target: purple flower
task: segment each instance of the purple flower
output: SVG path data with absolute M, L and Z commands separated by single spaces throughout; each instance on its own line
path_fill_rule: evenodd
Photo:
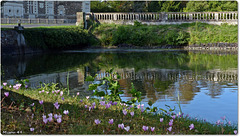
M 64 97 L 60 98 L 64 101 Z
M 43 119 L 46 119 L 46 115 L 43 114 L 42 118 L 43 116 Z
M 141 128 L 145 131 L 149 130 L 148 129 L 148 126 L 144 126 Z
M 108 104 L 105 105 L 106 110 L 107 109 L 112 105 L 108 103 Z
M 100 101 L 100 103 L 103 107 L 105 105 L 105 101 Z
M 41 91 L 38 92 L 41 93 Z
M 58 115 L 58 118 L 62 118 L 62 115 Z
M 89 111 L 90 111 L 92 107 L 89 107 Z
M 109 123 L 108 121 L 109 124 L 113 124 L 113 119 L 109 119 Z
M 5 82 L 2 84 L 5 86 L 8 84 Z
M 62 121 L 63 120 L 59 117 L 57 120 L 57 123 L 61 123 Z
M 54 114 L 54 118 L 57 119 L 58 117 L 58 115 L 56 114 Z
M 171 119 L 169 123 L 170 128 L 173 124 L 173 119 Z
M 150 128 L 152 132 L 155 130 L 155 127 L 152 127 Z
M 190 127 L 190 130 L 194 129 L 194 124 L 190 124 L 189 129 Z
M 100 124 L 102 122 L 98 119 L 95 119 L 94 121 L 96 125 Z
M 96 104 L 94 101 L 92 104 L 93 108 Z
M 46 124 L 48 121 L 48 119 L 44 118 L 43 117 L 43 122 Z
M 160 118 L 160 122 L 163 122 L 164 118 Z
M 67 110 L 65 110 L 62 112 L 66 115 L 70 114 L 69 113 L 69 111 Z
M 25 85 L 25 88 L 28 88 L 28 85 Z
M 89 96 L 86 96 L 86 99 L 89 99 Z
M 34 128 L 30 128 L 30 131 L 33 132 L 34 130 Z
M 85 105 L 85 109 L 86 108 L 89 106 Z
M 145 109 L 141 108 L 141 112 L 144 112 L 144 110 Z
M 4 92 L 4 94 L 7 98 L 9 96 L 9 92 Z
M 61 97 L 63 95 L 63 91 L 61 91 L 60 94 Z
M 220 118 L 223 120 L 224 121 L 226 117 L 224 116 Z
M 234 134 L 236 135 L 237 134 L 237 130 L 234 130 Z
M 140 109 L 140 105 L 137 105 L 137 108 Z
M 174 115 L 170 117 L 174 118 L 172 119 L 175 119 L 175 115 Z
M 60 106 L 57 101 L 56 103 L 54 103 L 55 108 L 58 109 L 59 109 Z
M 41 100 L 38 102 L 42 105 L 43 104 L 43 100 Z
M 134 112 L 130 112 L 130 115 L 133 116 L 134 116 Z
M 77 96 L 81 93 L 77 92 Z
M 124 128 L 124 124 L 122 123 L 123 124 L 118 124 L 118 128 L 124 129 L 122 128 Z
M 119 103 L 117 102 L 113 102 L 113 105 L 117 105 Z
M 83 102 L 83 100 L 80 100 L 80 102 Z
M 169 130 L 171 132 L 172 131 L 172 127 L 170 127 L 166 129 Z
M 130 130 L 130 126 L 128 126 L 126 127 L 123 128 L 128 132 Z
M 52 91 L 53 94 L 55 91 Z
M 122 111 L 125 116 L 127 113 L 127 112 L 128 111 L 124 110 Z
M 3 89 L 3 86 L 1 86 L 1 89 Z

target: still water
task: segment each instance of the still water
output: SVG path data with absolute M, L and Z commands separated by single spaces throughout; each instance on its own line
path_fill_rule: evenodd
M 75 95 L 77 91 L 85 95 L 91 95 L 92 91 L 87 90 L 90 83 L 85 81 L 85 78 L 90 75 L 93 76 L 98 73 L 96 80 L 100 80 L 104 76 L 107 69 L 113 68 L 122 77 L 119 81 L 121 88 L 124 92 L 122 99 L 126 101 L 131 99 L 131 95 L 127 93 L 131 88 L 131 83 L 133 83 L 136 89 L 142 92 L 142 102 L 147 107 L 149 101 L 153 102 L 153 106 L 160 108 L 167 109 L 165 105 L 177 108 L 175 113 L 179 113 L 178 100 L 178 93 L 183 113 L 188 114 L 193 118 L 204 119 L 209 122 L 214 123 L 222 117 L 226 116 L 227 120 L 237 124 L 238 120 L 238 84 L 237 61 L 237 54 L 214 54 L 173 50 L 128 50 L 124 51 L 114 50 L 86 50 L 84 51 L 77 51 L 58 54 L 51 54 L 16 56 L 15 57 L 5 56 L 2 57 L 2 72 L 3 70 L 2 80 L 12 84 L 17 79 L 22 79 L 26 78 L 30 80 L 29 86 L 34 88 L 40 86 L 40 82 L 45 83 L 54 82 L 66 87 L 67 83 L 67 74 L 70 74 L 69 79 L 71 95 Z M 99 63 L 108 65 L 104 67 L 100 66 Z

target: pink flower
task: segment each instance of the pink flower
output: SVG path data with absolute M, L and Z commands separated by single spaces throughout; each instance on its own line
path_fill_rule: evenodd
M 98 119 L 94 119 L 96 120 L 94 121 L 96 125 L 100 124 L 102 122 Z
M 124 124 L 122 123 L 123 124 L 118 124 L 118 128 L 124 129 L 122 128 L 124 128 Z
M 237 130 L 234 130 L 234 134 L 236 135 L 237 134 Z
M 155 127 L 152 127 L 150 128 L 152 132 L 155 130 Z
M 113 119 L 109 119 L 109 123 L 108 121 L 109 124 L 113 124 Z
M 70 114 L 69 113 L 69 111 L 68 110 L 64 110 L 63 114 L 64 113 L 66 115 Z
M 163 122 L 164 118 L 160 118 L 160 122 Z
M 141 128 L 145 131 L 149 130 L 148 129 L 148 126 L 144 126 Z
M 63 95 L 63 91 L 61 91 L 60 94 L 61 97 Z
M 175 115 L 174 115 L 170 117 L 174 118 L 172 119 L 175 119 Z
M 34 128 L 30 128 L 30 131 L 33 132 L 34 130 Z
M 5 86 L 8 84 L 5 82 L 2 84 Z
M 169 130 L 171 132 L 172 131 L 172 127 L 170 127 L 166 129 Z
M 130 126 L 128 126 L 126 127 L 123 128 L 128 132 L 130 130 Z
M 221 123 L 219 119 L 216 123 L 216 125 L 221 125 L 219 124 Z
M 81 93 L 77 92 L 77 96 Z
M 85 109 L 86 108 L 89 106 L 85 105 Z
M 30 106 L 34 106 L 34 103 L 33 103 L 31 104 L 30 105 Z
M 190 127 L 190 130 L 194 129 L 194 124 L 192 124 L 188 127 Z
M 220 118 L 223 120 L 224 121 L 226 117 L 224 116 Z
M 54 114 L 54 118 L 57 119 L 58 117 L 58 115 L 56 114 Z
M 134 116 L 134 112 L 130 112 L 130 115 L 133 116 Z
M 7 98 L 9 96 L 9 92 L 4 92 L 4 94 Z
M 89 96 L 86 96 L 86 99 L 89 99 Z
M 58 109 L 59 109 L 60 106 L 57 101 L 56 103 L 54 103 L 55 108 Z
M 231 121 L 228 121 L 228 125 L 231 125 Z
M 38 102 L 42 105 L 43 104 L 43 100 L 41 100 Z
M 57 123 L 61 123 L 62 121 L 63 120 L 59 117 L 57 120 Z

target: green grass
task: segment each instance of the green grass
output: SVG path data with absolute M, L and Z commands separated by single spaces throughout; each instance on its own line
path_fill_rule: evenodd
M 66 90 L 62 90 L 64 91 L 63 97 L 65 98 L 63 102 L 59 93 L 52 93 L 49 87 L 42 93 L 38 93 L 44 88 L 34 89 L 21 89 L 17 90 L 9 87 L 4 87 L 1 91 L 2 98 L 1 109 L 1 116 L 2 114 L 1 123 L 2 133 L 12 131 L 22 131 L 22 134 L 148 134 L 146 135 L 153 134 L 235 134 L 232 132 L 238 128 L 234 125 L 230 126 L 225 124 L 227 121 L 222 125 L 217 126 L 201 120 L 188 119 L 185 115 L 181 118 L 176 118 L 173 123 L 172 131 L 167 130 L 170 118 L 172 119 L 169 114 L 161 113 L 155 114 L 144 111 L 143 113 L 135 107 L 127 110 L 127 115 L 123 115 L 122 111 L 125 106 L 120 104 L 114 105 L 107 109 L 103 106 L 99 104 L 100 100 L 92 98 L 88 99 L 85 98 L 86 94 L 75 95 L 67 96 Z M 44 124 L 42 116 L 43 114 L 47 115 L 50 113 L 62 115 L 62 122 L 58 124 L 54 117 L 54 121 Z M 126 130 L 117 128 L 119 124 L 124 123 L 124 126 L 130 126 L 130 130 L 127 132 Z M 85 105 L 91 106 L 94 101 L 96 104 L 96 108 L 89 111 L 89 108 L 85 108 Z M 53 104 L 58 101 L 60 105 L 60 109 L 56 109 Z M 101 120 L 101 122 L 98 126 L 94 122 L 95 118 Z M 149 130 L 144 132 L 142 128 L 143 125 L 148 126 Z M 194 129 L 189 131 L 189 125 L 194 123 Z M 114 123 L 112 125 L 108 123 L 109 119 L 114 119 Z M 67 115 L 63 114 L 63 110 L 68 110 L 69 114 Z M 150 127 L 155 127 L 154 133 L 150 131 Z M 5 97 L 4 92 L 10 92 L 9 96 Z M 39 105 L 39 100 L 43 100 L 43 105 Z M 135 111 L 133 118 L 129 113 Z M 158 121 L 160 118 L 164 118 L 163 122 Z M 34 132 L 30 132 L 30 128 L 34 128 Z M 107 97 L 102 100 L 108 101 Z M 35 103 L 33 107 L 29 104 Z M 49 90 L 49 94 L 45 93 Z M 33 118 L 30 117 L 34 114 Z

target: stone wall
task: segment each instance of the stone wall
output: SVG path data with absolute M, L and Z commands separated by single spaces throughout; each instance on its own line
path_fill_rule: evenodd
M 3 30 L 5 31 L 1 31 L 1 55 L 12 55 L 23 54 L 30 53 L 41 52 L 41 50 L 37 49 L 33 49 L 27 46 L 25 42 L 25 38 L 24 38 L 23 34 L 20 33 L 15 30 Z
M 217 50 L 232 51 L 238 51 L 238 44 L 236 43 L 209 43 L 207 44 L 195 44 L 183 47 L 185 48 L 183 49 L 190 50 Z

